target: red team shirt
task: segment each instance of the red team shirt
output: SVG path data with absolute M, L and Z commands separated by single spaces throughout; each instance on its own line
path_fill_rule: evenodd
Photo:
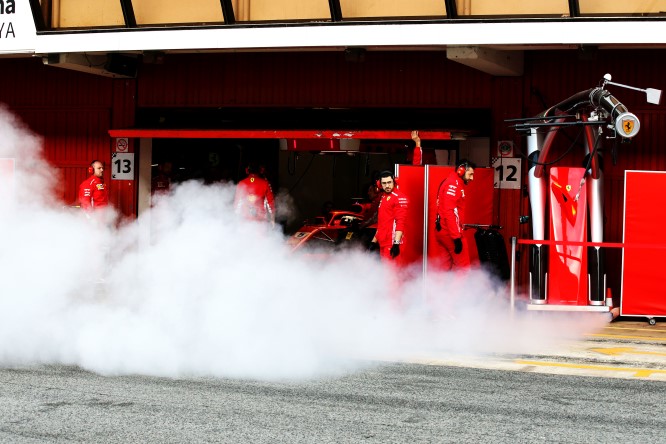
M 275 209 L 274 202 L 274 197 L 272 190 L 268 181 L 254 174 L 250 174 L 249 176 L 238 183 L 234 202 L 234 206 L 237 212 L 244 217 L 251 220 L 262 221 L 272 221 Z
M 375 235 L 380 248 L 393 245 L 394 236 L 396 231 L 403 231 L 403 237 L 400 242 L 404 241 L 405 224 L 407 212 L 408 200 L 407 196 L 396 188 L 390 194 L 384 193 L 379 204 L 377 230 Z
M 463 238 L 463 230 L 465 207 L 465 201 L 464 182 L 455 171 L 448 176 L 439 189 L 437 201 L 438 214 L 440 215 L 441 231 L 435 231 L 435 237 L 437 241 L 437 259 L 443 269 L 450 270 L 453 265 L 463 268 L 470 266 L 469 252 L 467 243 L 463 241 L 463 248 L 461 252 L 457 254 L 454 253 L 454 244 L 453 239 Z
M 108 205 L 108 192 L 105 186 L 103 179 L 93 175 L 92 175 L 82 182 L 79 187 L 78 199 L 82 209 L 89 211 L 105 207 Z
M 442 228 L 442 232 L 445 232 L 453 239 L 462 237 L 465 206 L 464 183 L 457 173 L 453 172 L 447 178 L 439 191 L 438 197 L 439 213 L 441 218 Z

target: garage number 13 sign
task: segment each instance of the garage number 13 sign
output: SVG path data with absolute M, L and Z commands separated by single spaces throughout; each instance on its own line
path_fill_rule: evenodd
M 113 180 L 134 180 L 134 153 L 113 153 L 111 161 L 112 166 L 111 176 Z

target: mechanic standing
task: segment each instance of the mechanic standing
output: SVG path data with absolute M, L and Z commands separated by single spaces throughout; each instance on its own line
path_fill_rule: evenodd
M 445 270 L 450 270 L 454 267 L 461 268 L 468 268 L 470 264 L 469 252 L 467 243 L 463 238 L 463 234 L 465 207 L 465 189 L 467 184 L 473 180 L 475 164 L 463 159 L 457 163 L 456 169 L 439 186 L 437 197 L 437 211 L 435 223 L 435 234 L 437 249 L 438 264 Z
M 380 256 L 383 260 L 391 262 L 397 265 L 402 265 L 402 260 L 398 259 L 401 253 L 400 249 L 404 241 L 404 232 L 405 228 L 408 204 L 408 197 L 396 187 L 396 183 L 394 175 L 391 171 L 384 171 L 380 174 L 379 185 L 383 191 L 378 210 L 376 233 L 371 242 L 371 249 L 379 248 Z
M 236 189 L 234 203 L 234 207 L 237 213 L 243 217 L 249 220 L 264 222 L 269 222 L 274 228 L 275 222 L 275 209 L 274 196 L 269 182 L 260 176 L 259 168 L 254 164 L 249 164 L 245 171 L 248 176 L 239 182 Z
M 375 180 L 372 184 L 368 185 L 364 201 L 360 203 L 362 208 L 361 213 L 361 217 L 363 217 L 364 221 L 361 225 L 362 228 L 377 223 L 377 213 L 382 196 L 384 194 L 380 187 L 375 182 L 380 182 Z
M 88 169 L 90 176 L 83 181 L 79 187 L 78 198 L 81 208 L 88 212 L 101 209 L 108 206 L 108 191 L 105 185 L 103 176 L 104 166 L 102 162 L 98 160 L 94 160 L 90 165 Z
M 108 190 L 105 185 L 103 176 L 104 166 L 102 162 L 98 160 L 93 160 L 88 168 L 89 176 L 79 185 L 78 198 L 81 207 L 89 221 L 95 224 L 99 224 L 99 228 L 104 229 L 110 229 L 112 225 L 112 219 L 108 217 L 110 214 L 103 211 L 108 205 Z M 93 283 L 98 285 L 93 292 L 98 298 L 104 294 L 105 280 L 105 264 L 107 260 L 109 251 L 109 244 L 104 240 L 104 236 L 99 236 L 93 240 L 97 258 L 103 258 L 96 265 L 94 269 L 93 274 L 96 278 Z

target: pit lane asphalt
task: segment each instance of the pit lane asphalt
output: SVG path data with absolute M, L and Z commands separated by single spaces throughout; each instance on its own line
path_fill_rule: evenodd
M 222 379 L 177 380 L 133 376 L 104 377 L 69 367 L 54 366 L 1 371 L 0 441 L 13 443 L 70 442 L 112 443 L 117 442 L 174 443 L 187 442 L 269 443 L 282 442 L 325 443 L 360 442 L 489 442 L 504 443 L 527 442 L 633 442 L 652 443 L 663 442 L 663 432 L 666 428 L 666 384 L 655 381 L 581 377 L 411 364 L 388 364 L 340 378 L 297 383 L 262 382 Z
M 269 443 L 282 442 L 325 443 L 358 442 L 485 442 L 504 443 L 527 442 L 620 442 L 663 443 L 666 426 L 666 384 L 653 374 L 631 375 L 621 371 L 600 370 L 594 377 L 586 376 L 585 369 L 564 369 L 572 375 L 542 363 L 568 363 L 578 365 L 600 365 L 601 361 L 589 362 L 589 357 L 598 354 L 606 366 L 658 369 L 666 367 L 666 361 L 658 354 L 627 353 L 627 347 L 641 351 L 652 345 L 663 352 L 662 328 L 644 330 L 642 325 L 612 324 L 568 350 L 568 356 L 542 355 L 528 358 L 538 364 L 514 362 L 528 357 L 502 357 L 498 362 L 517 366 L 512 371 L 437 363 L 382 363 L 340 377 L 300 382 L 272 382 L 217 378 L 173 379 L 139 376 L 106 377 L 63 365 L 0 369 L 0 442 L 16 443 L 69 442 L 127 442 L 166 443 L 189 442 Z M 618 343 L 626 350 L 598 352 L 586 348 L 615 349 Z

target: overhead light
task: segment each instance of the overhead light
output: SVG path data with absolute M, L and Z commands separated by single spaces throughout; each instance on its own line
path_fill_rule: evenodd
M 50 53 L 42 56 L 42 61 L 44 65 L 53 65 L 59 63 L 60 63 L 60 54 L 58 53 Z

